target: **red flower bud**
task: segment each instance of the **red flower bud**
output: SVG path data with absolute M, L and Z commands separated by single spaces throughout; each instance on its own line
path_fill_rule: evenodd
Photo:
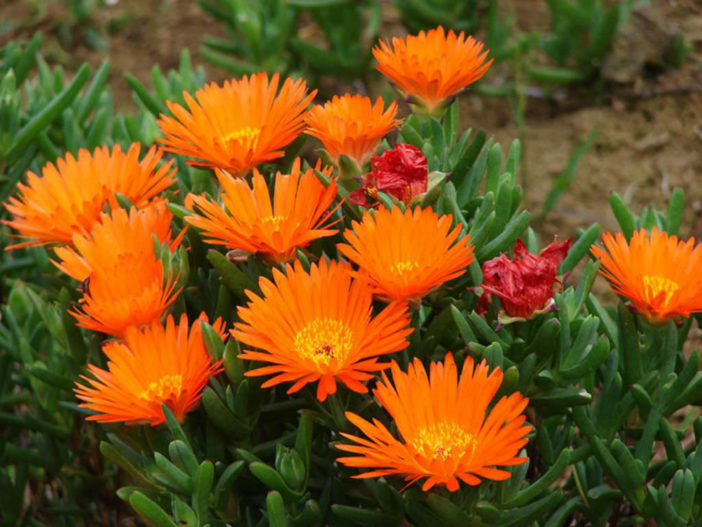
M 504 254 L 483 263 L 483 294 L 478 303 L 478 312 L 486 312 L 491 293 L 498 296 L 504 310 L 510 317 L 528 319 L 536 312 L 547 308 L 554 292 L 561 290 L 561 284 L 557 277 L 558 267 L 565 257 L 573 240 L 569 239 L 563 242 L 553 242 L 536 255 L 528 252 L 521 240 L 517 241 L 512 259 Z
M 361 188 L 351 193 L 349 199 L 352 203 L 366 207 L 370 206 L 375 202 L 378 191 L 384 192 L 405 203 L 409 203 L 413 198 L 426 192 L 428 185 L 427 159 L 419 148 L 409 144 L 399 143 L 391 149 L 372 159 L 372 171 L 365 176 L 365 180 Z

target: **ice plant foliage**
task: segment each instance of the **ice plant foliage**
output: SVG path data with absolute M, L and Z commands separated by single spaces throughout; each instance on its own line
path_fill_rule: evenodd
M 694 238 L 683 241 L 654 227 L 650 233 L 644 229 L 636 230 L 629 241 L 620 233 L 605 233 L 602 238 L 604 249 L 593 245 L 591 249 L 593 256 L 601 260 L 600 272 L 609 282 L 614 292 L 630 300 L 635 310 L 654 323 L 660 323 L 681 317 L 688 317 L 692 314 L 702 312 L 702 244 L 696 244 Z
M 221 85 L 212 82 L 196 92 L 194 98 L 186 92 L 184 96 L 187 108 L 172 102 L 166 103 L 173 116 L 162 116 L 158 123 L 165 137 L 161 142 L 166 150 L 194 158 L 189 161 L 192 165 L 202 165 L 225 170 L 236 176 L 245 175 L 252 167 L 281 158 L 285 149 L 304 129 L 303 116 L 317 91 L 309 93 L 304 80 L 286 79 L 278 92 L 280 80 L 278 73 L 269 78 L 265 72 L 228 81 Z
M 443 362 L 431 362 L 429 376 L 422 362 L 416 358 L 404 373 L 395 362 L 391 363 L 392 382 L 383 371 L 382 379 L 372 392 L 393 420 L 400 437 L 396 438 L 381 421 L 374 419 L 372 423 L 352 412 L 347 412 L 347 417 L 366 437 L 341 434 L 353 443 L 336 445 L 338 449 L 355 455 L 339 458 L 338 461 L 348 466 L 369 470 L 353 477 L 372 478 L 393 475 L 403 476 L 409 484 L 424 480 L 422 490 L 426 491 L 437 485 L 444 486 L 451 491 L 459 490 L 461 481 L 469 485 L 478 485 L 482 479 L 506 480 L 511 473 L 495 467 L 522 464 L 528 459 L 517 455 L 527 441 L 526 436 L 531 429 L 523 412 L 529 400 L 518 393 L 502 397 L 492 408 L 488 409 L 502 381 L 503 374 L 498 367 L 490 373 L 485 360 L 476 366 L 471 358 L 466 358 L 460 376 L 452 354 L 448 353 Z
M 561 284 L 557 277 L 559 266 L 567 254 L 571 244 L 571 239 L 561 242 L 553 242 L 536 255 L 529 252 L 521 240 L 516 241 L 513 259 L 504 254 L 483 263 L 483 292 L 478 308 L 478 312 L 484 312 L 492 294 L 499 298 L 503 309 L 510 318 L 527 319 L 534 315 L 549 309 L 552 302 L 553 293 L 560 290 Z
M 123 258 L 128 258 L 130 253 L 153 254 L 154 235 L 161 243 L 167 243 L 173 251 L 181 241 L 181 236 L 174 238 L 171 231 L 172 214 L 167 210 L 165 202 L 158 202 L 142 209 L 133 208 L 128 212 L 121 208 L 116 209 L 110 214 L 102 213 L 99 221 L 88 234 L 73 234 L 73 245 L 58 247 L 54 251 L 59 260 L 54 264 L 64 273 L 81 282 L 85 280 L 95 271 L 104 273 Z M 107 269 L 100 267 L 106 265 Z
M 104 423 L 123 422 L 130 424 L 141 424 L 148 423 L 154 426 L 164 422 L 162 403 L 166 404 L 180 422 L 196 406 L 209 377 L 221 371 L 221 362 L 213 362 L 207 351 L 203 340 L 201 320 L 207 321 L 206 317 L 201 317 L 189 328 L 187 317 L 183 315 L 177 325 L 170 315 L 164 326 L 156 324 L 140 329 L 132 327 L 125 334 L 123 341 L 111 341 L 104 345 L 103 350 L 108 359 L 107 371 L 92 364 L 87 366 L 92 377 L 82 376 L 83 382 L 76 383 L 75 394 L 83 402 L 79 405 L 97 413 L 86 418 Z M 221 334 L 224 328 L 219 321 L 212 326 Z
M 92 152 L 82 148 L 76 157 L 69 153 L 54 164 L 49 162 L 43 167 L 41 176 L 29 171 L 26 183 L 18 184 L 19 196 L 10 198 L 5 207 L 15 216 L 13 220 L 4 222 L 19 232 L 24 241 L 11 247 L 34 246 L 70 243 L 74 234 L 86 233 L 98 220 L 106 205 L 117 206 L 116 194 L 122 194 L 138 207 L 143 207 L 153 198 L 175 182 L 174 173 L 171 169 L 172 161 L 158 166 L 162 153 L 153 146 L 140 162 L 139 157 L 141 146 L 134 142 L 125 154 L 118 145 L 110 149 L 106 146 L 97 148 Z
M 411 97 L 411 101 L 417 103 L 431 114 L 450 97 L 455 95 L 467 86 L 480 79 L 490 67 L 493 59 L 487 60 L 488 51 L 484 49 L 483 44 L 462 32 L 457 35 L 451 30 L 447 32 L 441 27 L 427 31 L 420 31 L 418 35 L 410 35 L 404 38 L 393 37 L 390 43 L 382 41 L 372 51 L 378 63 L 377 69 L 387 77 L 403 93 Z
M 308 274 L 299 263 L 285 266 L 285 274 L 277 270 L 273 270 L 273 281 L 261 277 L 260 286 L 262 297 L 249 292 L 251 302 L 245 307 L 239 308 L 238 314 L 242 322 L 236 323 L 232 335 L 242 343 L 256 349 L 246 349 L 239 358 L 270 364 L 247 372 L 247 376 L 274 376 L 262 383 L 264 388 L 283 383 L 293 383 L 287 393 L 294 393 L 309 383 L 317 383 L 316 397 L 321 401 L 337 391 L 337 382 L 356 392 L 363 393 L 367 391 L 364 382 L 373 378 L 373 373 L 385 368 L 389 365 L 378 361 L 380 357 L 404 349 L 407 345 L 406 338 L 411 331 L 406 307 L 393 302 L 374 317 L 372 313 L 372 291 L 364 280 L 352 279 L 347 264 L 322 261 L 318 265 L 313 264 Z
M 285 262 L 294 257 L 297 249 L 306 247 L 313 240 L 335 234 L 337 230 L 329 228 L 331 215 L 335 209 L 332 205 L 337 195 L 336 181 L 332 181 L 327 188 L 319 181 L 312 167 L 302 172 L 299 159 L 294 162 L 290 175 L 276 174 L 272 201 L 265 179 L 255 170 L 250 184 L 242 178 L 234 178 L 223 171 L 217 171 L 217 177 L 221 185 L 222 206 L 204 196 L 188 195 L 187 203 L 196 214 L 186 217 L 186 221 L 204 232 L 207 242 L 251 253 L 259 253 L 268 259 L 277 262 Z M 331 177 L 331 169 L 318 164 L 316 169 Z
M 387 150 L 378 156 L 374 156 L 371 164 L 372 168 L 371 172 L 365 175 L 361 188 L 351 193 L 349 200 L 358 205 L 367 206 L 377 202 L 377 192 L 381 191 L 407 204 L 427 191 L 428 185 L 427 159 L 420 149 L 412 144 L 398 143 L 391 149 Z
M 360 223 L 354 220 L 351 230 L 343 232 L 347 243 L 338 245 L 339 252 L 359 266 L 357 274 L 367 277 L 377 295 L 386 299 L 415 302 L 444 283 L 461 275 L 475 258 L 469 235 L 459 239 L 461 226 L 452 227 L 453 218 L 449 215 L 440 216 L 431 209 L 408 209 L 403 213 L 397 206 L 390 210 L 382 207 L 373 213 L 366 211 Z
M 340 97 L 336 96 L 322 105 L 315 105 L 306 117 L 307 134 L 319 139 L 333 161 L 337 162 L 342 154 L 354 160 L 360 167 L 369 161 L 381 139 L 401 122 L 396 119 L 397 105 L 394 101 L 386 109 L 383 100 L 379 97 L 374 104 L 370 98 L 359 95 L 346 94 Z

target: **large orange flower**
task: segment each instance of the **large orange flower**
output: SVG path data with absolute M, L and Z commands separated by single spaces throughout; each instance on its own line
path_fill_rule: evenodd
M 55 264 L 63 272 L 77 280 L 84 281 L 98 267 L 103 266 L 109 268 L 125 255 L 132 253 L 146 254 L 153 253 L 153 235 L 162 243 L 168 243 L 172 251 L 180 243 L 182 235 L 173 240 L 171 232 L 172 215 L 166 207 L 166 203 L 162 201 L 141 209 L 132 208 L 129 212 L 120 208 L 113 210 L 111 214 L 102 213 L 100 220 L 88 234 L 73 234 L 73 245 L 56 248 L 54 252 L 59 259 Z
M 156 168 L 163 153 L 153 146 L 139 162 L 140 145 L 134 142 L 125 154 L 118 145 L 109 150 L 106 146 L 95 149 L 92 153 L 84 149 L 79 150 L 77 159 L 69 153 L 55 164 L 47 163 L 43 168 L 41 177 L 28 171 L 27 184 L 18 184 L 20 196 L 11 198 L 5 207 L 14 215 L 13 221 L 3 221 L 18 231 L 27 240 L 10 247 L 35 246 L 59 243 L 70 243 L 74 234 L 88 232 L 99 217 L 108 202 L 116 208 L 115 193 L 122 194 L 138 207 L 143 207 L 152 198 L 175 182 L 174 171 L 170 169 L 172 161 Z
M 702 244 L 695 245 L 694 237 L 685 242 L 654 227 L 650 234 L 644 229 L 635 232 L 628 243 L 621 233 L 603 235 L 605 250 L 593 245 L 591 249 L 594 256 L 602 261 L 600 272 L 609 281 L 614 292 L 631 300 L 635 309 L 653 323 L 659 323 L 682 316 L 689 317 L 691 313 L 702 313 Z
M 254 171 L 251 186 L 243 179 L 230 177 L 227 173 L 216 171 L 222 190 L 221 198 L 223 206 L 203 196 L 188 195 L 187 206 L 200 214 L 186 217 L 187 222 L 203 230 L 208 242 L 253 253 L 261 253 L 271 260 L 278 262 L 288 261 L 295 256 L 297 248 L 306 246 L 313 240 L 335 234 L 336 230 L 328 228 L 328 222 L 335 209 L 329 210 L 337 195 L 337 186 L 334 180 L 327 188 L 319 181 L 312 168 L 301 173 L 299 158 L 294 162 L 291 175 L 276 174 L 272 202 L 265 179 L 258 171 Z M 331 167 L 321 170 L 327 177 L 331 177 Z
M 392 44 L 382 41 L 372 51 L 379 64 L 376 68 L 390 79 L 402 92 L 412 97 L 428 111 L 432 112 L 446 99 L 454 95 L 483 76 L 492 63 L 492 59 L 486 61 L 488 50 L 483 51 L 483 44 L 462 33 L 456 35 L 452 30 L 446 34 L 442 26 L 426 32 L 422 31 L 416 36 L 410 35 L 404 39 L 396 37 L 392 39 Z
M 162 116 L 158 123 L 165 137 L 162 142 L 167 150 L 195 158 L 189 162 L 194 165 L 204 165 L 229 171 L 234 175 L 242 175 L 255 166 L 282 157 L 285 149 L 304 129 L 303 113 L 317 92 L 308 93 L 304 80 L 286 79 L 278 94 L 279 74 L 274 74 L 269 81 L 267 73 L 259 73 L 239 80 L 226 81 L 222 86 L 212 83 L 197 91 L 194 98 L 187 93 L 183 93 L 188 109 L 174 103 L 166 102 L 173 116 Z
M 236 323 L 232 335 L 245 344 L 261 351 L 247 350 L 239 357 L 271 364 L 246 372 L 247 377 L 275 375 L 261 386 L 268 387 L 287 382 L 293 382 L 287 393 L 296 392 L 308 383 L 317 382 L 317 398 L 322 401 L 329 395 L 335 393 L 337 380 L 355 392 L 363 393 L 368 390 L 362 382 L 373 378 L 372 372 L 384 369 L 388 364 L 378 363 L 378 357 L 404 349 L 407 345 L 406 337 L 411 331 L 405 306 L 396 303 L 388 306 L 376 316 L 372 317 L 372 292 L 365 282 L 352 279 L 345 264 L 322 261 L 317 265 L 312 265 L 309 273 L 304 270 L 298 260 L 294 266 L 286 265 L 284 274 L 277 269 L 273 270 L 274 283 L 264 278 L 260 279 L 261 297 L 249 292 L 251 302 L 237 311 L 243 322 Z
M 347 418 L 364 433 L 368 439 L 346 434 L 341 435 L 357 444 L 338 444 L 337 449 L 358 455 L 338 458 L 338 461 L 348 466 L 372 470 L 353 477 L 369 478 L 401 474 L 409 484 L 427 478 L 422 487 L 425 492 L 436 485 L 446 486 L 451 492 L 459 489 L 459 480 L 469 485 L 478 485 L 482 478 L 497 480 L 508 480 L 510 473 L 494 467 L 523 464 L 528 458 L 516 456 L 528 440 L 526 436 L 532 428 L 525 424 L 526 417 L 522 413 L 529 400 L 518 393 L 503 397 L 488 411 L 489 406 L 502 381 L 502 372 L 498 368 L 488 375 L 488 367 L 485 361 L 476 366 L 471 358 L 466 358 L 460 377 L 452 355 L 448 354 L 443 363 L 431 363 L 429 377 L 420 359 L 415 359 L 405 374 L 393 360 L 391 383 L 384 374 L 373 394 L 393 419 L 401 439 L 396 439 L 379 420 L 374 419 L 372 423 L 351 412 L 346 412 Z
M 469 236 L 458 239 L 461 229 L 458 225 L 451 230 L 452 217 L 448 215 L 440 217 L 432 209 L 408 209 L 403 213 L 397 206 L 392 209 L 380 208 L 373 214 L 365 211 L 361 223 L 353 221 L 352 230 L 343 232 L 348 244 L 339 244 L 338 248 L 341 253 L 359 266 L 359 274 L 367 274 L 377 294 L 388 299 L 416 302 L 443 283 L 459 276 L 465 272 L 466 268 L 474 259 L 473 250 Z
M 189 330 L 187 317 L 183 314 L 177 326 L 170 315 L 164 327 L 159 324 L 154 324 L 143 329 L 131 328 L 126 332 L 124 341 L 110 341 L 102 347 L 108 359 L 106 371 L 94 365 L 88 365 L 88 369 L 94 378 L 82 376 L 84 383 L 76 383 L 75 393 L 82 402 L 80 406 L 98 412 L 86 418 L 103 423 L 124 422 L 131 424 L 149 423 L 153 426 L 165 422 L 162 403 L 167 405 L 179 421 L 196 406 L 209 377 L 221 371 L 221 362 L 214 363 L 207 352 L 203 339 L 201 321 L 206 321 L 206 317 L 199 318 Z M 223 328 L 218 320 L 213 326 L 221 335 Z
M 319 139 L 335 163 L 342 154 L 352 159 L 360 166 L 369 161 L 381 139 L 401 122 L 395 119 L 398 105 L 393 101 L 385 110 L 383 100 L 379 97 L 374 104 L 369 97 L 346 94 L 341 97 L 335 96 L 323 105 L 315 105 L 306 117 L 307 128 L 306 133 Z

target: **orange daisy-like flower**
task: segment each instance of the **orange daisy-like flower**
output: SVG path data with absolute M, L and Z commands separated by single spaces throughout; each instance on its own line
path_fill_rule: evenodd
M 28 171 L 27 184 L 18 184 L 19 196 L 10 198 L 5 207 L 14 215 L 13 221 L 3 221 L 20 232 L 19 236 L 27 240 L 9 247 L 38 246 L 58 243 L 69 244 L 74 234 L 89 231 L 108 203 L 116 207 L 115 193 L 123 194 L 137 207 L 143 207 L 155 196 L 175 182 L 174 173 L 171 169 L 172 161 L 156 168 L 163 153 L 153 146 L 139 162 L 140 145 L 134 142 L 125 154 L 119 146 L 114 146 L 111 151 L 106 146 L 100 147 L 91 152 L 81 148 L 76 159 L 69 153 L 55 164 L 47 163 L 42 170 L 42 177 Z
M 499 368 L 488 374 L 488 367 L 485 361 L 476 366 L 471 358 L 466 358 L 460 377 L 452 355 L 448 354 L 443 363 L 431 363 L 429 376 L 420 360 L 416 358 L 406 374 L 392 361 L 392 384 L 384 373 L 373 394 L 394 420 L 401 439 L 396 439 L 379 420 L 374 419 L 372 423 L 351 412 L 346 413 L 347 418 L 366 435 L 367 439 L 348 434 L 341 435 L 357 444 L 338 444 L 337 449 L 358 455 L 338 458 L 338 461 L 348 466 L 372 470 L 353 477 L 370 478 L 392 475 L 401 475 L 411 484 L 426 477 L 422 489 L 426 491 L 437 485 L 446 486 L 451 492 L 459 489 L 459 480 L 469 485 L 478 485 L 482 478 L 505 481 L 511 473 L 494 467 L 523 464 L 528 458 L 516 456 L 528 440 L 526 436 L 532 428 L 525 424 L 526 417 L 522 413 L 529 400 L 518 393 L 503 397 L 488 411 L 489 406 L 501 383 L 503 375 Z
M 312 265 L 309 273 L 304 270 L 298 260 L 294 267 L 286 264 L 285 275 L 277 269 L 273 270 L 274 283 L 264 278 L 260 279 L 261 297 L 249 292 L 251 302 L 237 311 L 243 322 L 236 323 L 232 335 L 245 344 L 262 351 L 245 350 L 239 358 L 263 362 L 271 364 L 246 372 L 247 376 L 275 376 L 263 383 L 264 388 L 287 382 L 293 382 L 287 393 L 296 392 L 308 383 L 317 382 L 317 397 L 321 402 L 336 391 L 337 380 L 355 392 L 364 393 L 368 390 L 362 382 L 373 378 L 373 373 L 389 366 L 378 362 L 378 357 L 404 349 L 407 345 L 406 337 L 411 331 L 407 311 L 403 305 L 394 303 L 372 318 L 372 292 L 364 281 L 352 279 L 345 264 L 322 261 L 318 265 Z
M 338 248 L 341 253 L 359 266 L 359 273 L 368 276 L 378 295 L 387 299 L 416 302 L 443 283 L 461 275 L 475 258 L 469 236 L 458 239 L 461 229 L 458 225 L 451 230 L 452 218 L 449 214 L 441 217 L 431 209 L 408 209 L 403 213 L 397 206 L 390 210 L 381 207 L 373 214 L 366 210 L 361 222 L 353 221 L 352 230 L 343 232 L 348 244 L 339 244 Z
M 397 112 L 397 105 L 394 101 L 385 110 L 383 100 L 379 97 L 374 104 L 369 97 L 346 94 L 341 97 L 335 96 L 323 105 L 315 105 L 306 117 L 307 128 L 306 133 L 319 139 L 335 163 L 342 154 L 352 159 L 360 166 L 369 161 L 381 139 L 401 122 L 395 119 Z
M 168 243 L 172 251 L 180 244 L 184 230 L 178 238 L 172 239 L 171 226 L 172 215 L 166 207 L 166 203 L 162 201 L 141 209 L 132 208 L 129 212 L 120 208 L 113 210 L 111 214 L 101 213 L 101 219 L 88 234 L 73 234 L 73 246 L 57 247 L 54 251 L 59 260 L 55 264 L 61 271 L 77 280 L 82 281 L 89 277 L 96 267 L 105 266 L 110 267 L 130 253 L 148 254 L 153 251 L 153 235 L 162 243 Z
M 493 59 L 487 60 L 488 50 L 483 51 L 483 44 L 462 32 L 457 35 L 451 30 L 446 34 L 442 26 L 426 32 L 422 31 L 416 36 L 410 35 L 404 39 L 396 37 L 392 39 L 392 44 L 382 41 L 372 51 L 379 64 L 376 68 L 391 80 L 401 91 L 410 96 L 423 106 L 427 111 L 432 112 L 447 99 L 482 77 L 491 65 Z
M 149 423 L 153 426 L 164 423 L 163 402 L 169 407 L 179 421 L 196 406 L 209 377 L 221 372 L 221 362 L 214 363 L 207 352 L 202 334 L 201 320 L 207 321 L 203 316 L 189 329 L 187 317 L 183 314 L 177 326 L 170 315 L 165 326 L 154 324 L 143 329 L 131 328 L 125 333 L 124 341 L 110 341 L 102 347 L 108 359 L 107 370 L 88 364 L 88 369 L 94 378 L 81 376 L 85 384 L 76 383 L 75 393 L 82 402 L 80 406 L 99 413 L 86 418 L 103 423 L 124 422 L 131 424 Z M 224 327 L 218 320 L 213 326 L 221 335 Z
M 261 253 L 271 260 L 277 262 L 286 262 L 295 256 L 297 248 L 306 246 L 313 240 L 335 234 L 336 230 L 328 228 L 330 219 L 335 209 L 329 210 L 337 195 L 337 186 L 334 180 L 327 188 L 320 182 L 312 167 L 301 173 L 299 158 L 294 162 L 291 175 L 276 174 L 272 200 L 264 177 L 255 169 L 250 186 L 243 178 L 235 178 L 221 171 L 216 172 L 222 188 L 221 198 L 223 206 L 203 196 L 189 195 L 186 204 L 190 209 L 200 214 L 186 217 L 187 222 L 204 231 L 207 242 L 253 253 Z M 322 171 L 327 177 L 331 177 L 331 168 L 321 169 L 319 163 L 316 169 Z
M 685 242 L 654 227 L 650 234 L 644 229 L 635 232 L 628 243 L 621 233 L 603 235 L 605 250 L 593 245 L 591 251 L 596 258 L 601 259 L 602 265 L 600 272 L 609 282 L 614 292 L 629 299 L 636 310 L 653 323 L 661 323 L 679 316 L 688 317 L 693 313 L 702 312 L 702 279 L 699 274 L 702 269 L 702 244 L 695 245 L 694 237 Z
M 226 81 L 222 86 L 212 83 L 197 91 L 194 98 L 187 93 L 183 93 L 188 109 L 174 103 L 166 102 L 174 117 L 162 116 L 158 123 L 165 137 L 161 142 L 167 150 L 197 159 L 188 162 L 194 165 L 204 165 L 229 171 L 234 175 L 242 175 L 255 166 L 282 157 L 285 149 L 304 129 L 303 114 L 317 92 L 308 93 L 304 80 L 286 79 L 278 93 L 279 75 L 275 74 L 269 79 L 267 73 L 259 73 L 236 80 Z

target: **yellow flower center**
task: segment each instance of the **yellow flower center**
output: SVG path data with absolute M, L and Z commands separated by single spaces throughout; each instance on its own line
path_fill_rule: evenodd
M 412 447 L 419 453 L 424 456 L 431 459 L 440 459 L 444 460 L 450 457 L 461 457 L 469 448 L 472 454 L 477 446 L 477 442 L 473 435 L 466 432 L 456 423 L 437 423 L 421 429 L 419 433 L 411 443 Z
M 392 272 L 401 276 L 405 273 L 410 272 L 418 268 L 419 264 L 414 261 L 402 261 L 398 262 L 391 267 Z
M 232 131 L 223 138 L 225 143 L 234 140 L 249 147 L 254 147 L 256 144 L 261 131 L 260 128 L 255 128 L 246 127 Z
M 311 360 L 317 365 L 330 363 L 333 358 L 343 362 L 352 350 L 353 341 L 351 329 L 345 322 L 324 317 L 315 319 L 298 332 L 294 341 L 294 348 L 300 357 Z
M 141 393 L 140 398 L 150 402 L 155 401 L 163 401 L 168 399 L 170 397 L 181 393 L 183 384 L 183 377 L 179 374 L 170 374 L 162 377 L 156 381 L 150 382 L 148 388 Z
M 667 278 L 657 275 L 648 275 L 643 277 L 645 292 L 647 299 L 651 301 L 658 297 L 661 293 L 665 293 L 665 297 L 664 304 L 668 305 L 673 295 L 680 287 L 677 283 Z
M 289 218 L 286 216 L 277 216 L 273 215 L 265 217 L 260 220 L 265 224 L 272 224 L 274 230 L 280 230 L 280 224 Z

